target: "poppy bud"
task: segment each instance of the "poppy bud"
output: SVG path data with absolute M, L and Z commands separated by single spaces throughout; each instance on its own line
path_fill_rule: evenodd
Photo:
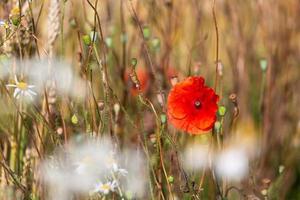
M 220 106 L 218 110 L 218 112 L 220 116 L 224 116 L 226 113 L 226 107 L 222 106 Z
M 161 43 L 160 45 L 160 40 L 157 38 L 153 38 L 151 41 L 151 46 L 154 51 L 159 51 L 160 49 Z
M 163 106 L 164 104 L 164 96 L 160 91 L 157 95 L 157 98 L 160 105 Z
M 166 123 L 167 119 L 166 115 L 164 114 L 163 114 L 159 117 L 161 117 L 161 121 L 163 124 Z
M 115 114 L 116 120 L 118 117 L 120 109 L 120 105 L 117 103 L 115 103 L 113 107 Z
M 105 42 L 108 48 L 111 48 L 112 46 L 112 42 L 113 44 L 112 39 L 111 37 L 107 37 L 105 40 Z
M 84 44 L 88 46 L 91 44 L 91 39 L 89 35 L 83 35 L 82 39 L 83 39 Z
M 100 101 L 96 104 L 98 104 L 98 107 L 100 111 L 104 110 L 104 107 L 105 105 L 103 101 Z
M 143 27 L 143 35 L 146 40 L 148 40 L 151 36 L 151 32 L 149 27 L 148 26 L 144 26 L 146 27 Z
M 221 124 L 219 121 L 216 121 L 214 125 L 215 130 L 218 132 L 219 132 L 222 125 Z
M 175 86 L 178 82 L 178 78 L 179 77 L 175 76 L 171 78 L 170 81 L 172 86 Z
M 62 127 L 58 127 L 56 131 L 56 132 L 58 135 L 62 135 L 63 133 L 63 128 Z
M 173 183 L 174 181 L 174 177 L 173 176 L 169 176 L 168 179 L 169 183 Z
M 260 62 L 260 66 L 262 71 L 265 72 L 267 69 L 267 60 L 265 59 L 261 59 Z
M 221 78 L 223 75 L 223 65 L 220 60 L 219 62 L 218 60 L 217 67 L 218 74 Z
M 131 60 L 131 64 L 134 68 L 137 64 L 137 59 L 136 58 L 132 58 Z
M 122 35 L 121 33 L 120 39 L 122 43 L 126 43 L 128 39 L 127 34 L 123 33 Z

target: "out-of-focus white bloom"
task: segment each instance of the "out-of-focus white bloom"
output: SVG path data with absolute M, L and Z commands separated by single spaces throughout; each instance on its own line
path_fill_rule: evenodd
M 136 185 L 132 190 L 133 194 L 138 194 L 140 191 L 142 196 L 143 195 L 146 179 L 144 174 L 148 174 L 143 169 L 145 168 L 139 160 L 143 158 L 138 159 L 134 153 L 130 154 L 127 154 L 121 151 L 117 151 L 115 146 L 111 140 L 103 138 L 99 139 L 94 138 L 90 139 L 86 139 L 74 140 L 67 145 L 61 150 L 56 153 L 51 159 L 47 160 L 43 163 L 41 168 L 42 172 L 42 180 L 47 184 L 51 191 L 59 191 L 58 195 L 52 197 L 51 199 L 66 199 L 75 193 L 89 193 L 95 189 L 95 185 L 97 186 L 99 192 L 105 194 L 110 191 L 114 191 L 116 187 L 126 191 L 128 184 L 133 183 Z M 99 180 L 108 180 L 108 183 L 103 182 L 99 183 Z M 142 172 L 143 176 L 139 174 Z
M 110 192 L 114 192 L 117 187 L 118 184 L 117 183 L 114 179 L 113 181 L 109 181 L 103 184 L 102 182 L 97 183 L 93 192 L 96 193 L 98 192 L 103 194 L 106 195 L 110 193 Z
M 14 74 L 18 75 L 22 74 L 31 84 L 35 85 L 35 91 L 39 93 L 40 92 L 42 93 L 47 86 L 51 83 L 55 83 L 55 91 L 57 95 L 68 96 L 80 99 L 84 98 L 87 93 L 86 88 L 87 84 L 86 83 L 73 68 L 74 67 L 66 62 L 54 60 L 29 60 L 15 61 L 11 59 L 4 59 L 4 61 L 0 60 L 0 78 L 6 78 L 10 74 Z
M 243 149 L 243 148 L 232 147 L 228 149 L 226 149 L 218 154 L 215 160 L 215 166 L 216 172 L 218 177 L 225 177 L 230 180 L 234 181 L 238 181 L 245 177 L 247 175 L 248 171 L 248 167 L 249 159 L 247 154 Z
M 22 81 L 18 81 L 17 77 L 15 75 L 15 84 L 7 84 L 6 87 L 11 87 L 15 88 L 13 96 L 17 99 L 19 99 L 21 97 L 29 97 L 32 99 L 34 98 L 32 97 L 38 94 L 31 89 L 35 87 L 34 85 L 30 85 L 27 83 Z
M 121 184 L 124 191 L 132 193 L 130 194 L 134 197 L 133 199 L 137 198 L 140 199 L 146 199 L 148 198 L 144 198 L 145 193 L 145 189 L 147 185 L 148 181 L 148 174 L 146 170 L 146 163 L 141 152 L 138 150 L 130 150 L 128 149 L 122 152 L 122 163 L 124 163 L 124 167 L 127 169 L 128 173 L 124 178 L 124 176 L 120 178 L 120 184 Z
M 109 170 L 110 168 L 114 174 L 115 173 L 119 174 L 123 176 L 126 176 L 128 173 L 128 171 L 124 169 L 119 167 L 118 163 L 115 158 L 116 157 L 115 153 L 112 152 L 110 156 L 108 156 L 105 162 L 105 164 Z
M 183 161 L 184 167 L 188 169 L 189 170 L 193 170 L 206 169 L 204 168 L 208 167 L 209 157 L 210 159 L 209 149 L 208 145 L 195 144 L 188 147 L 187 148 L 184 153 L 182 157 L 183 157 Z

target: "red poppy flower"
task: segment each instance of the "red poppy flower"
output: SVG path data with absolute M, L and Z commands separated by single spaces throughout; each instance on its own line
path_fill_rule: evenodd
M 148 90 L 149 86 L 149 76 L 146 70 L 146 69 L 139 67 L 136 70 L 137 77 L 140 83 L 140 88 L 141 92 L 146 92 Z M 128 88 L 129 86 L 130 92 L 133 96 L 136 96 L 138 93 L 138 89 L 132 81 L 130 77 L 130 70 L 126 70 L 125 72 L 125 76 L 124 78 L 127 83 Z
M 189 77 L 183 81 L 176 84 L 171 90 L 168 97 L 167 108 L 168 106 L 168 118 L 169 122 L 179 129 L 187 132 L 191 134 L 200 134 L 211 129 L 216 121 L 216 114 L 218 107 L 217 103 L 218 101 L 218 95 L 216 95 L 213 89 L 208 87 L 204 83 L 204 78 L 200 77 Z

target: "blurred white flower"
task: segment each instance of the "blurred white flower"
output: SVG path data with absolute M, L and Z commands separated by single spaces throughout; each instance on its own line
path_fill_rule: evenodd
M 109 170 L 110 168 L 114 174 L 115 173 L 119 174 L 123 176 L 126 176 L 128 173 L 128 171 L 124 169 L 119 167 L 118 163 L 115 158 L 116 154 L 112 152 L 110 156 L 109 155 L 105 161 L 105 163 Z
M 117 183 L 114 179 L 113 181 L 109 181 L 103 184 L 102 182 L 97 183 L 93 192 L 96 193 L 98 192 L 103 194 L 106 195 L 110 193 L 110 192 L 114 192 L 117 187 L 118 184 Z
M 50 199 L 66 199 L 75 193 L 85 193 L 87 194 L 95 190 L 95 184 L 98 192 L 106 194 L 118 187 L 118 194 L 122 196 L 121 189 L 125 191 L 128 187 L 129 182 L 135 185 L 134 188 L 130 188 L 133 194 L 144 195 L 145 177 L 145 172 L 141 155 L 138 159 L 134 151 L 129 150 L 121 151 L 117 151 L 116 147 L 110 139 L 100 138 L 102 139 L 83 139 L 70 141 L 63 149 L 56 152 L 52 159 L 45 160 L 41 167 L 42 173 L 41 173 L 43 182 L 49 187 L 51 191 L 61 191 L 57 193 L 59 196 L 55 195 Z M 134 153 L 127 154 L 127 152 L 132 152 Z M 108 180 L 105 184 L 104 180 Z
M 183 155 L 182 155 L 184 167 L 188 169 L 189 170 L 194 170 L 205 169 L 207 166 L 208 168 L 208 162 L 210 157 L 209 150 L 209 145 L 195 144 L 194 145 L 188 146 L 185 150 Z
M 18 81 L 17 77 L 15 75 L 15 84 L 7 84 L 6 87 L 11 87 L 15 88 L 13 96 L 17 99 L 19 99 L 21 97 L 29 97 L 32 99 L 34 98 L 32 97 L 38 94 L 31 89 L 35 87 L 34 85 L 30 85 L 27 83 L 22 81 Z
M 248 171 L 248 167 L 249 159 L 247 154 L 244 150 L 243 148 L 234 147 L 230 147 L 232 148 L 226 149 L 218 154 L 215 160 L 215 166 L 216 172 L 218 177 L 225 177 L 230 180 L 234 181 L 238 181 L 245 177 L 247 175 Z
M 86 94 L 86 83 L 73 68 L 74 67 L 66 62 L 62 61 L 52 60 L 22 60 L 22 62 L 17 60 L 2 58 L 4 59 L 0 59 L 0 78 L 6 78 L 10 74 L 14 74 L 18 75 L 22 74 L 27 81 L 35 85 L 35 91 L 38 93 L 43 93 L 44 89 L 51 83 L 55 83 L 55 88 L 57 95 L 67 96 L 66 95 L 74 98 L 78 98 L 82 99 Z

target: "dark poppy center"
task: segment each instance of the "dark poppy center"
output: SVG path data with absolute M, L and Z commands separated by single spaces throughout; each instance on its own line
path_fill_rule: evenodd
M 197 99 L 194 103 L 194 105 L 196 109 L 200 109 L 201 107 L 201 102 L 198 100 Z

